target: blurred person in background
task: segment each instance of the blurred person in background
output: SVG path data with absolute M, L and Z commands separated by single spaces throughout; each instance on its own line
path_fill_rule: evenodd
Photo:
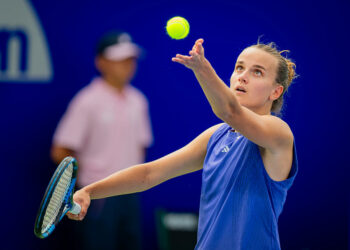
M 137 66 L 137 60 L 141 51 L 139 46 L 134 43 L 128 33 L 116 31 L 105 34 L 98 43 L 95 60 L 95 64 L 100 76 L 93 79 L 91 83 L 82 89 L 71 101 L 54 134 L 51 154 L 52 158 L 57 164 L 68 155 L 76 157 L 79 166 L 77 182 L 77 189 L 104 178 L 117 171 L 144 162 L 147 147 L 151 145 L 153 139 L 148 109 L 148 101 L 142 93 L 129 83 L 135 74 Z M 91 203 L 90 212 L 82 224 L 76 224 L 77 243 L 80 249 L 129 249 L 136 250 L 141 248 L 141 236 L 139 202 L 137 194 L 133 194 L 114 197 L 110 199 L 97 200 Z

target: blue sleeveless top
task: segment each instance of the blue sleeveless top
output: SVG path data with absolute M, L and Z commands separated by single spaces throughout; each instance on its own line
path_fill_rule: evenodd
M 258 146 L 240 134 L 232 131 L 230 126 L 224 124 L 215 131 L 208 143 L 206 156 L 203 168 L 198 231 L 198 241 L 195 249 L 202 250 L 227 250 L 231 249 L 238 250 L 271 250 L 280 249 L 278 229 L 278 219 L 286 199 L 287 191 L 292 185 L 298 168 L 295 145 L 294 146 L 292 167 L 288 179 L 279 182 L 271 179 L 265 170 Z

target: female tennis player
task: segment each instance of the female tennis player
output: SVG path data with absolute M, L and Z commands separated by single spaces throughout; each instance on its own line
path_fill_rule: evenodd
M 183 148 L 155 161 L 131 167 L 85 187 L 75 193 L 74 199 L 83 208 L 79 215 L 68 214 L 69 218 L 82 221 L 86 213 L 91 199 L 95 199 L 143 191 L 175 177 L 203 169 L 197 244 L 195 249 L 269 249 L 280 249 L 278 229 L 278 219 L 286 199 L 287 191 L 292 184 L 297 172 L 297 161 L 293 135 L 288 125 L 278 117 L 271 114 L 280 112 L 283 102 L 283 96 L 295 76 L 294 63 L 282 55 L 273 44 L 258 44 L 248 47 L 242 51 L 238 58 L 228 88 L 217 75 L 209 62 L 204 56 L 203 39 L 198 39 L 187 56 L 178 54 L 172 60 L 185 66 L 193 71 L 209 102 L 213 111 L 223 122 L 208 129 Z

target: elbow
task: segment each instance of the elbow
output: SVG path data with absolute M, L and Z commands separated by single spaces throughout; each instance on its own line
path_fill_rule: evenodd
M 145 164 L 141 164 L 141 165 L 143 169 L 143 177 L 142 190 L 140 191 L 146 191 L 156 185 L 154 183 L 153 185 L 151 169 L 149 164 L 147 163 L 143 163 Z

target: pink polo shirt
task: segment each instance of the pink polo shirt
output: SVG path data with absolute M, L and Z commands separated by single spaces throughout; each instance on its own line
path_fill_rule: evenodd
M 53 140 L 54 144 L 68 148 L 75 151 L 79 166 L 78 175 L 78 186 L 84 186 L 106 177 L 115 172 L 136 164 L 141 164 L 144 160 L 144 148 L 150 146 L 153 140 L 149 115 L 148 110 L 148 104 L 147 100 L 143 94 L 135 88 L 129 85 L 121 94 L 111 86 L 104 82 L 103 78 L 95 78 L 92 83 L 85 87 L 74 97 L 59 124 L 54 135 Z

